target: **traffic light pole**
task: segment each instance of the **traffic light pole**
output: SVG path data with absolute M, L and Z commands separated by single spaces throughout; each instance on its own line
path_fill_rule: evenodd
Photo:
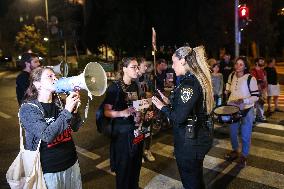
M 239 32 L 239 17 L 238 12 L 239 0 L 235 0 L 235 8 L 234 6 L 235 14 L 235 57 L 239 57 L 239 43 L 240 39 Z

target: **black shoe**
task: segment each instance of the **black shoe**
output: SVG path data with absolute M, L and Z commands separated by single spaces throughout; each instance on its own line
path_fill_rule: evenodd
M 269 122 L 265 119 L 263 118 L 258 118 L 257 117 L 256 122 L 265 123 Z
M 242 155 L 241 155 L 238 161 L 237 162 L 237 166 L 242 169 L 243 168 L 245 168 L 247 164 L 247 158 Z
M 284 111 L 277 108 L 273 111 L 278 112 L 284 112 Z
M 236 151 L 232 151 L 226 154 L 224 155 L 226 156 L 224 156 L 227 161 L 233 161 L 239 157 L 239 153 Z
M 267 117 L 270 117 L 271 116 L 273 112 L 271 111 L 267 111 L 266 114 Z

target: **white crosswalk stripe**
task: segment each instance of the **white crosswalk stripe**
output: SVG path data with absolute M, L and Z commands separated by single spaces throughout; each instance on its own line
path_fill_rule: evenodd
M 279 145 L 283 145 L 284 143 L 284 137 L 272 135 L 270 134 L 261 133 L 257 132 L 253 132 L 252 135 L 252 139 L 256 139 L 263 140 L 268 142 L 279 143 Z M 229 131 L 228 127 L 222 127 L 217 125 L 216 127 L 218 128 L 218 132 L 224 133 L 229 135 Z

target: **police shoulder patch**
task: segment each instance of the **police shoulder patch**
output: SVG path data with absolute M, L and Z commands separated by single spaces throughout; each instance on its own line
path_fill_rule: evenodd
M 182 88 L 181 91 L 181 98 L 183 103 L 184 103 L 188 102 L 191 98 L 193 94 L 193 90 L 190 88 Z

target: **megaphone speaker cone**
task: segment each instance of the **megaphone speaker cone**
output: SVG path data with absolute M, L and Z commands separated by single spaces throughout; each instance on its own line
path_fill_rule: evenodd
M 92 62 L 87 64 L 84 70 L 84 76 L 86 85 L 89 91 L 92 95 L 96 96 L 100 96 L 104 94 L 106 90 L 107 86 L 107 79 L 106 74 L 102 66 L 98 63 L 97 63 Z

